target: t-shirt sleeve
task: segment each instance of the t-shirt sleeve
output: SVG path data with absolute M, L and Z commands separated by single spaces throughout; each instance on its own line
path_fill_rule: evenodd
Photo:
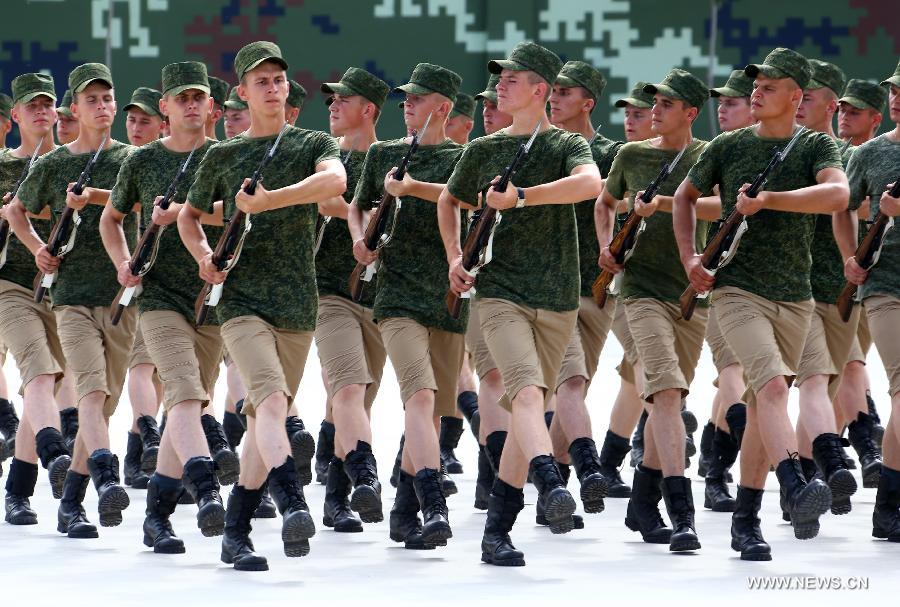
M 384 175 L 379 176 L 377 170 L 378 164 L 377 159 L 381 151 L 381 146 L 374 144 L 368 149 L 354 195 L 355 203 L 362 210 L 367 211 L 373 209 L 375 199 L 381 197 L 383 179 Z
M 478 160 L 479 152 L 478 147 L 470 143 L 463 152 L 450 177 L 447 184 L 448 191 L 453 197 L 467 204 L 476 205 L 478 200 L 478 191 L 480 176 L 480 164 Z
M 854 211 L 859 209 L 868 194 L 869 189 L 865 171 L 866 163 L 863 157 L 866 152 L 861 152 L 858 147 L 851 157 L 847 167 L 847 172 L 850 192 L 849 205 L 849 209 Z
M 721 151 L 725 145 L 722 135 L 719 135 L 708 144 L 703 151 L 697 161 L 689 171 L 686 178 L 696 189 L 702 193 L 708 193 L 713 191 L 714 186 L 719 185 L 721 181 Z
M 822 170 L 828 168 L 836 168 L 843 171 L 844 167 L 841 157 L 840 150 L 834 140 L 826 135 L 822 134 L 817 140 L 814 149 L 813 170 L 816 175 Z
M 204 157 L 199 166 L 193 183 L 187 195 L 187 200 L 192 207 L 208 214 L 212 214 L 214 202 L 218 200 L 223 200 L 225 196 L 225 189 L 223 180 L 224 174 L 219 165 L 216 152 L 211 148 Z
M 594 160 L 593 155 L 587 141 L 580 135 L 575 135 L 570 137 L 567 143 L 567 150 L 565 167 L 566 175 L 570 174 L 578 166 L 590 164 L 594 164 Z
M 28 212 L 35 214 L 39 214 L 49 202 L 51 197 L 48 191 L 48 176 L 50 169 L 49 163 L 46 158 L 38 158 L 25 179 L 21 184 L 17 192 L 17 196 Z
M 138 171 L 139 154 L 133 153 L 124 161 L 119 170 L 116 182 L 112 190 L 110 200 L 113 208 L 121 213 L 126 214 L 130 213 L 136 203 L 140 203 L 140 195 L 137 188 L 136 172 Z
M 605 182 L 605 189 L 615 200 L 623 200 L 627 191 L 627 186 L 624 175 L 624 164 L 628 161 L 624 158 L 628 155 L 627 149 L 620 149 L 612 163 Z

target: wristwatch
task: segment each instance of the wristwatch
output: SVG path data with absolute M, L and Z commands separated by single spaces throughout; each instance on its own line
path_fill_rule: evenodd
M 525 196 L 525 192 L 524 188 L 518 187 L 516 189 L 518 198 L 516 203 L 515 208 L 523 208 L 526 203 Z

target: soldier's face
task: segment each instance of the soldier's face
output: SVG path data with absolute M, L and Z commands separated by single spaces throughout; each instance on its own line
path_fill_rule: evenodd
M 583 114 L 589 114 L 595 103 L 582 87 L 565 87 L 554 85 L 549 101 L 550 107 L 550 120 L 555 126 L 574 119 Z
M 734 98 L 722 96 L 718 98 L 719 104 L 717 114 L 719 124 L 721 131 L 726 132 L 752 125 L 753 121 L 750 110 L 749 98 L 745 97 Z
M 651 110 L 651 122 L 653 134 L 664 135 L 675 131 L 682 128 L 691 122 L 691 111 L 696 108 L 688 108 L 683 101 L 669 97 L 657 93 L 654 98 L 654 104 Z
M 629 142 L 646 140 L 652 136 L 651 119 L 651 109 L 647 108 L 642 108 L 629 104 L 625 107 L 625 120 L 624 124 L 626 140 Z
M 499 109 L 505 113 L 512 114 L 521 109 L 526 107 L 538 98 L 542 99 L 544 88 L 541 83 L 533 84 L 529 81 L 529 72 L 517 71 L 504 69 L 501 73 L 496 89 Z
M 465 116 L 456 115 L 449 119 L 446 126 L 446 136 L 458 144 L 464 144 L 468 142 L 468 138 L 470 133 L 473 128 L 474 124 L 472 120 Z
M 289 89 L 289 83 L 284 69 L 278 64 L 266 61 L 245 74 L 238 88 L 238 95 L 255 111 L 267 116 L 274 116 L 280 113 L 283 117 Z
M 864 109 L 857 108 L 846 102 L 840 102 L 838 113 L 838 131 L 839 137 L 843 139 L 867 137 L 878 127 L 882 119 L 882 114 L 873 110 L 868 108 Z
M 802 100 L 797 112 L 797 120 L 801 125 L 810 126 L 828 122 L 837 110 L 837 102 L 833 92 L 829 89 L 824 87 L 817 89 L 809 89 L 804 91 Z
M 62 114 L 58 114 L 58 121 L 56 125 L 56 132 L 58 143 L 62 145 L 75 141 L 78 137 L 80 126 L 78 121 L 75 117 L 66 116 Z
M 342 136 L 352 130 L 359 128 L 363 123 L 365 110 L 367 105 L 366 100 L 362 97 L 358 95 L 348 96 L 342 96 L 335 93 L 328 107 L 329 111 L 329 124 L 332 136 Z
M 889 107 L 890 117 L 893 122 L 900 125 L 900 87 L 895 85 L 891 85 L 889 96 Z
M 12 118 L 19 126 L 20 130 L 26 131 L 37 137 L 43 137 L 50 133 L 57 120 L 57 111 L 53 100 L 43 94 L 26 103 L 15 105 L 12 110 Z
M 489 135 L 512 124 L 512 117 L 498 109 L 497 104 L 488 99 L 483 99 L 483 107 L 482 114 L 484 131 Z
M 408 93 L 404 105 L 404 118 L 408 132 L 421 129 L 424 126 L 428 116 L 433 114 L 431 126 L 441 121 L 449 111 L 449 104 L 447 99 L 438 93 L 433 93 L 426 95 L 416 95 Z M 447 107 L 443 111 L 440 107 L 446 103 Z
M 102 82 L 96 81 L 89 84 L 83 91 L 76 93 L 72 109 L 73 113 L 81 123 L 90 128 L 101 130 L 110 128 L 112 124 L 117 110 L 117 106 L 114 95 L 114 91 Z
M 162 132 L 163 120 L 157 116 L 152 116 L 141 110 L 136 108 L 131 108 L 127 111 L 126 130 L 129 141 L 132 145 L 140 146 L 153 141 L 159 138 Z
M 756 121 L 779 117 L 786 114 L 795 114 L 802 99 L 802 92 L 794 81 L 790 78 L 774 79 L 768 78 L 760 73 L 755 79 L 753 92 L 751 96 L 751 114 Z
M 207 93 L 197 89 L 189 89 L 174 96 L 167 95 L 161 100 L 160 105 L 161 110 L 169 119 L 170 128 L 194 131 L 205 128 L 209 115 L 212 110 L 212 100 Z
M 250 125 L 250 114 L 249 110 L 244 110 L 226 109 L 224 121 L 224 126 L 226 138 L 231 138 L 249 129 Z

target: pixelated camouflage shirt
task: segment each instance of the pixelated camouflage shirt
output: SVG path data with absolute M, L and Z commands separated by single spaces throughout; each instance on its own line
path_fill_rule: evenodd
M 387 224 L 391 240 L 380 250 L 381 263 L 377 273 L 377 292 L 374 305 L 374 314 L 376 321 L 394 317 L 410 318 L 424 326 L 455 333 L 464 333 L 468 318 L 468 306 L 464 305 L 458 319 L 454 319 L 448 314 L 445 298 L 449 285 L 447 260 L 438 224 L 436 203 L 409 196 L 402 196 L 400 210 L 395 207 L 396 220 Z M 357 206 L 364 210 L 370 210 L 382 198 L 384 179 L 390 169 L 399 165 L 409 148 L 408 140 L 400 139 L 374 143 L 367 154 L 354 196 Z M 420 145 L 411 161 L 408 172 L 414 180 L 431 183 L 446 183 L 464 147 L 448 139 L 438 145 Z M 466 225 L 461 213 L 461 237 Z
M 581 287 L 581 295 L 589 297 L 592 295 L 591 287 L 601 272 L 598 263 L 600 247 L 597 238 L 594 217 L 594 208 L 596 199 L 589 199 L 574 205 L 578 235 L 580 273 Z M 613 141 L 600 135 L 591 143 L 591 152 L 603 178 L 607 177 L 615 157 L 623 142 Z
M 318 305 L 313 249 L 318 212 L 315 204 L 302 204 L 264 212 L 250 216 L 252 228 L 246 237 L 239 261 L 229 273 L 216 312 L 221 323 L 245 315 L 256 316 L 281 329 L 312 332 L 315 328 Z M 276 136 L 253 138 L 242 134 L 213 145 L 202 161 L 187 197 L 189 204 L 205 213 L 212 213 L 214 201 L 223 200 L 226 223 L 236 211 L 235 196 L 245 178 L 251 177 Z M 271 162 L 263 173 L 263 184 L 270 191 L 298 183 L 314 173 L 319 162 L 339 158 L 339 149 L 335 140 L 323 132 L 288 127 Z
M 671 213 L 657 212 L 644 219 L 645 228 L 636 243 L 631 256 L 626 263 L 620 287 L 620 297 L 624 299 L 650 298 L 676 303 L 689 282 L 681 263 L 674 232 Z M 649 140 L 624 144 L 616 156 L 606 182 L 606 190 L 617 200 L 622 200 L 630 191 L 632 198 L 629 202 L 630 209 L 634 204 L 633 195 L 645 189 L 657 176 L 665 163 L 673 162 L 679 150 L 662 150 L 652 145 Z M 694 139 L 670 175 L 659 185 L 657 195 L 672 196 L 706 146 L 706 141 Z M 698 219 L 696 230 L 696 248 L 701 251 L 705 245 L 708 223 Z
M 35 258 L 10 230 L 5 264 L 0 269 L 0 279 L 12 282 L 29 289 L 33 287 L 33 281 L 38 269 L 35 263 Z M 0 194 L 4 195 L 15 187 L 31 157 L 21 158 L 14 156 L 11 149 L 5 149 L 0 152 Z M 33 227 L 42 240 L 46 241 L 52 229 L 52 223 L 48 220 L 32 218 Z
M 810 250 L 815 229 L 815 215 L 775 211 L 765 209 L 747 218 L 748 228 L 731 263 L 719 271 L 716 277 L 716 287 L 734 286 L 773 301 L 800 301 L 812 298 L 810 279 L 811 257 Z M 784 147 L 790 139 L 761 138 L 757 135 L 754 126 L 720 134 L 709 143 L 687 177 L 696 188 L 703 192 L 711 191 L 714 185 L 719 185 L 724 218 L 734 210 L 739 189 L 745 183 L 752 183 L 768 164 L 776 151 Z M 807 130 L 800 137 L 783 164 L 771 173 L 764 189 L 768 191 L 790 191 L 815 185 L 818 172 L 827 168 L 842 169 L 839 148 L 827 134 Z
M 880 200 L 888 185 L 900 179 L 900 142 L 890 139 L 885 133 L 857 147 L 850 161 L 847 169 L 850 187 L 850 208 L 854 210 L 859 208 L 866 197 L 870 197 L 870 221 L 874 220 L 880 208 Z M 900 298 L 900 225 L 891 230 L 886 234 L 878 263 L 871 269 L 867 281 L 860 287 L 860 296 L 864 299 L 873 295 L 887 295 Z
M 357 263 L 352 252 L 352 241 L 346 219 L 331 217 L 327 223 L 322 222 L 322 240 L 316 256 L 316 273 L 319 295 L 334 295 L 351 300 L 348 283 L 349 278 Z M 367 152 L 352 151 L 345 166 L 347 174 L 347 189 L 343 196 L 348 203 L 352 201 Z M 369 283 L 363 282 L 362 296 L 359 303 L 370 309 L 374 304 L 376 281 Z M 342 152 L 342 158 L 347 153 Z
M 832 214 L 817 214 L 814 235 L 811 250 L 812 261 L 810 277 L 813 298 L 818 302 L 834 304 L 846 282 L 843 271 L 843 259 L 834 237 L 832 226 Z M 843 141 L 834 139 L 841 152 L 842 162 L 845 169 L 856 147 L 846 147 Z
M 99 224 L 103 206 L 88 203 L 79 213 L 81 222 L 78 228 L 73 250 L 66 255 L 59 267 L 57 278 L 51 290 L 54 305 L 75 305 L 91 307 L 108 307 L 119 290 L 116 269 L 108 258 L 100 236 Z M 30 213 L 39 214 L 46 205 L 50 207 L 54 225 L 66 207 L 66 196 L 68 184 L 77 180 L 93 153 L 72 154 L 67 146 L 61 146 L 38 159 L 19 191 L 19 198 Z M 134 147 L 117 141 L 113 141 L 101 154 L 93 170 L 89 187 L 111 190 L 115 184 L 119 169 Z M 129 247 L 134 248 L 137 234 L 137 220 L 132 214 L 125 221 L 123 227 Z
M 137 301 L 140 311 L 165 310 L 178 312 L 192 322 L 194 318 L 194 301 L 203 286 L 196 263 L 180 239 L 176 224 L 165 227 L 160 238 L 157 258 L 152 268 L 142 279 L 143 290 Z M 113 208 L 127 215 L 131 214 L 135 204 L 139 204 L 142 223 L 146 228 L 151 225 L 154 202 L 157 196 L 163 196 L 191 152 L 174 152 L 158 140 L 136 149 L 121 167 L 111 198 Z M 172 200 L 173 203 L 183 203 L 206 151 L 214 144 L 215 140 L 208 140 L 196 150 Z M 216 242 L 223 229 L 216 226 L 203 226 L 209 242 Z M 209 315 L 208 323 L 215 324 L 215 315 Z
M 531 206 L 503 210 L 495 231 L 492 261 L 482 268 L 476 280 L 477 297 L 504 299 L 528 307 L 559 312 L 577 310 L 581 291 L 578 234 L 573 204 Z M 478 193 L 487 187 L 494 177 L 501 174 L 530 135 L 511 136 L 502 131 L 476 139 L 469 143 L 448 184 L 450 195 L 469 204 L 476 204 Z M 552 127 L 537 136 L 528 156 L 512 180 L 513 186 L 525 188 L 552 182 L 568 176 L 577 166 L 595 163 L 593 156 L 584 136 Z

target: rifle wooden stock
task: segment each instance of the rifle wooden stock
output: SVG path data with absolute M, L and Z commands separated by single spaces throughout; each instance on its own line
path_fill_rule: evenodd
M 211 261 L 219 271 L 223 270 L 233 255 L 240 239 L 246 214 L 238 208 L 228 223 L 213 252 Z M 210 307 L 206 303 L 206 299 L 214 286 L 210 283 L 206 283 L 195 301 L 195 326 L 201 326 L 205 323 Z
M 48 242 L 48 252 L 56 258 L 68 238 L 74 222 L 74 209 L 67 206 L 57 222 L 52 229 Z M 34 301 L 39 304 L 42 301 L 48 290 L 42 284 L 45 274 L 39 271 L 36 276 L 34 282 Z
M 151 255 L 154 245 L 160 231 L 160 226 L 154 223 L 152 223 L 143 233 L 129 262 L 129 268 L 132 275 L 137 276 Z M 123 306 L 119 303 L 127 287 L 121 286 L 118 292 L 110 307 L 111 325 L 116 326 L 120 320 L 126 306 Z
M 703 267 L 710 270 L 716 268 L 722 256 L 733 240 L 734 235 L 743 220 L 744 216 L 735 209 L 728 217 L 713 237 L 707 244 L 701 256 L 701 263 Z M 679 299 L 683 320 L 690 320 L 696 306 L 698 294 L 690 284 Z
M 390 214 L 395 202 L 395 197 L 385 192 L 382 199 L 373 212 L 365 231 L 363 240 L 367 249 L 375 251 L 387 228 L 387 224 Z M 366 271 L 366 264 L 357 263 L 348 280 L 348 288 L 353 301 L 360 301 L 364 284 L 362 277 Z
M 632 210 L 627 216 L 622 228 L 613 239 L 609 246 L 610 253 L 615 259 L 617 264 L 622 264 L 627 251 L 634 246 L 634 241 L 642 218 Z M 608 288 L 615 278 L 615 274 L 603 270 L 592 286 L 592 296 L 599 307 L 604 307 L 608 296 Z
M 497 210 L 493 207 L 485 206 L 471 226 L 462 250 L 462 267 L 468 272 L 477 265 L 483 249 L 487 246 L 496 217 Z M 462 306 L 462 296 L 449 288 L 444 301 L 452 318 L 458 319 Z M 486 195 L 482 198 L 486 201 Z
M 863 269 L 867 270 L 871 268 L 876 253 L 880 247 L 889 218 L 882 213 L 878 213 L 875 220 L 856 250 L 855 255 L 857 262 Z M 840 316 L 844 322 L 848 321 L 852 311 L 853 301 L 859 286 L 847 281 L 836 302 Z

